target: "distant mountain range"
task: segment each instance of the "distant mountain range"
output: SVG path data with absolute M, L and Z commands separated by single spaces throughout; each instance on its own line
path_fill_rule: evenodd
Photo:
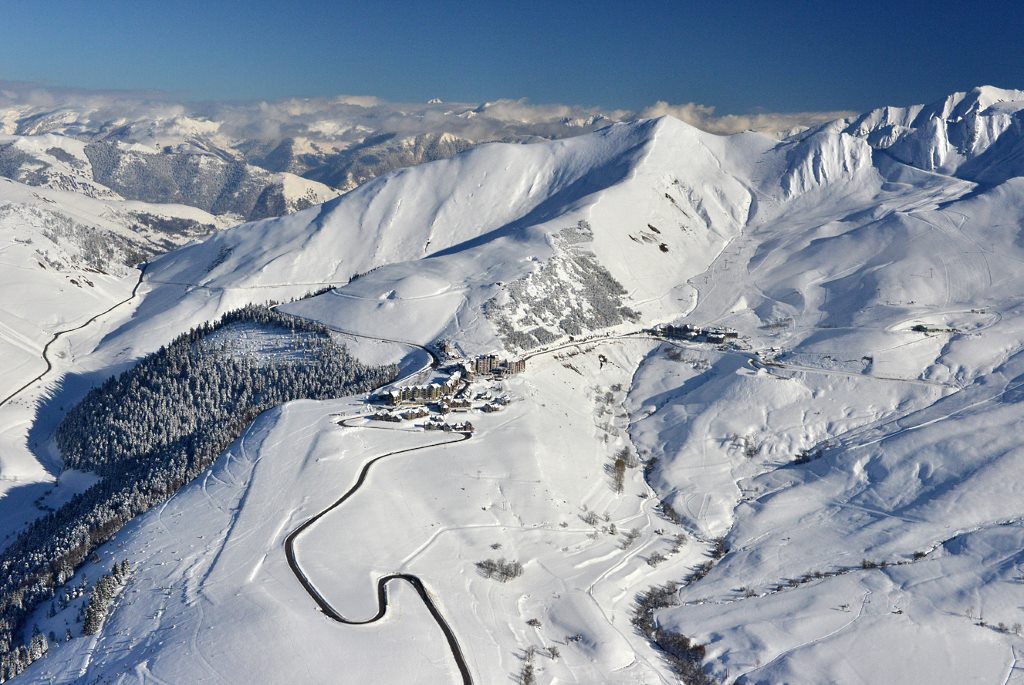
M 577 135 L 612 122 L 603 114 L 558 108 L 551 111 L 523 106 L 518 111 L 507 103 L 450 106 L 438 101 L 409 107 L 363 99 L 350 98 L 241 105 L 184 106 L 158 100 L 106 98 L 98 95 L 69 97 L 55 104 L 52 97 L 32 97 L 31 91 L 0 89 L 0 170 L 0 174 L 25 183 L 96 193 L 115 193 L 123 198 L 151 202 L 188 204 L 215 214 L 230 214 L 245 220 L 275 216 L 323 201 L 390 170 L 452 156 L 478 143 L 494 141 L 520 142 Z
M 182 204 L 240 221 L 277 216 L 320 203 L 339 194 L 326 186 L 291 174 L 271 172 L 243 161 L 209 153 L 164 151 L 140 145 L 107 140 L 90 142 L 48 132 L 37 136 L 0 136 L 0 175 L 24 184 L 74 192 L 98 199 L 132 200 L 156 204 Z

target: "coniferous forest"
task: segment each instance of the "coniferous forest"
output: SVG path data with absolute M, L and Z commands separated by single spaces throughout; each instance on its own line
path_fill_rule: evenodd
M 0 683 L 27 667 L 32 650 L 19 645 L 26 621 L 35 607 L 53 595 L 97 547 L 112 538 L 128 521 L 162 502 L 210 466 L 262 411 L 295 399 L 326 399 L 367 391 L 393 380 L 398 371 L 395 366 L 373 367 L 361 364 L 333 339 L 325 326 L 283 314 L 265 306 L 251 305 L 228 314 L 215 324 L 207 323 L 193 329 L 141 360 L 137 365 L 89 392 L 64 418 L 55 435 L 67 467 L 93 471 L 102 477 L 98 483 L 27 527 L 0 556 Z M 231 327 L 254 327 L 277 333 L 294 347 L 285 355 L 241 354 L 216 340 L 230 339 Z

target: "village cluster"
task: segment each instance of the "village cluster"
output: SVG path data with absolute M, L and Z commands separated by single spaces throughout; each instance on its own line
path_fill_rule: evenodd
M 705 342 L 715 344 L 720 344 L 732 339 L 738 338 L 738 332 L 732 329 L 721 327 L 700 327 L 685 323 L 680 326 L 670 324 L 660 325 L 649 332 L 667 339 L 687 340 L 694 342 Z
M 506 360 L 495 354 L 489 354 L 470 359 L 455 360 L 438 370 L 438 376 L 428 384 L 393 387 L 375 395 L 370 401 L 382 407 L 369 417 L 373 420 L 393 422 L 425 420 L 415 426 L 428 430 L 471 432 L 475 429 L 469 419 L 449 424 L 449 414 L 479 411 L 487 413 L 500 411 L 511 402 L 509 396 L 503 392 L 500 381 L 507 376 L 525 371 L 525 360 Z M 473 392 L 474 381 L 491 381 L 491 386 Z

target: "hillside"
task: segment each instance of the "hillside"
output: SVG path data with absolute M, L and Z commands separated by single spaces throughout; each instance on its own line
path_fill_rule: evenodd
M 87 142 L 71 137 L 48 133 L 37 136 L 0 136 L 0 175 L 25 184 L 69 191 L 100 199 L 122 199 L 161 204 L 185 204 L 212 214 L 234 217 L 238 221 L 276 216 L 314 205 L 336 196 L 338 192 L 319 183 L 286 173 L 276 173 L 208 152 L 161 150 L 136 143 L 128 144 L 118 141 Z
M 760 134 L 712 135 L 670 118 L 621 123 L 565 140 L 477 146 L 452 157 L 386 173 L 323 205 L 222 231 L 150 261 L 133 304 L 67 340 L 66 382 L 40 404 L 31 446 L 10 444 L 19 460 L 42 459 L 55 423 L 91 386 L 182 332 L 245 303 L 302 298 L 279 309 L 327 325 L 357 357 L 400 364 L 412 384 L 436 378 L 423 349 L 526 360 L 525 372 L 471 381 L 467 411 L 441 420 L 472 422 L 472 430 L 431 431 L 417 418 L 371 420 L 366 396 L 289 403 L 260 415 L 204 474 L 124 530 L 68 582 L 87 585 L 124 557 L 135 570 L 99 634 L 80 638 L 76 599 L 33 616 L 43 630 L 74 634 L 21 677 L 24 682 L 187 680 L 323 682 L 343 673 L 352 682 L 502 682 L 511 679 L 566 683 L 775 682 L 1013 682 L 1020 631 L 1022 521 L 1016 427 L 1023 359 L 1024 179 L 1018 164 L 1024 93 L 983 87 L 924 106 L 884 109 L 803 131 L 783 140 Z

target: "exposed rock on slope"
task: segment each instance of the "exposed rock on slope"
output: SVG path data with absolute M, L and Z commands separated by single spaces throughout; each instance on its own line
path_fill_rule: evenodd
M 76 192 L 95 198 L 136 200 L 156 204 L 186 204 L 213 214 L 255 219 L 277 216 L 320 203 L 339 194 L 321 184 L 288 174 L 272 173 L 244 162 L 207 153 L 159 151 L 141 146 L 108 141 L 87 143 L 57 135 L 49 134 L 39 137 L 0 137 L 0 174 L 26 184 Z

